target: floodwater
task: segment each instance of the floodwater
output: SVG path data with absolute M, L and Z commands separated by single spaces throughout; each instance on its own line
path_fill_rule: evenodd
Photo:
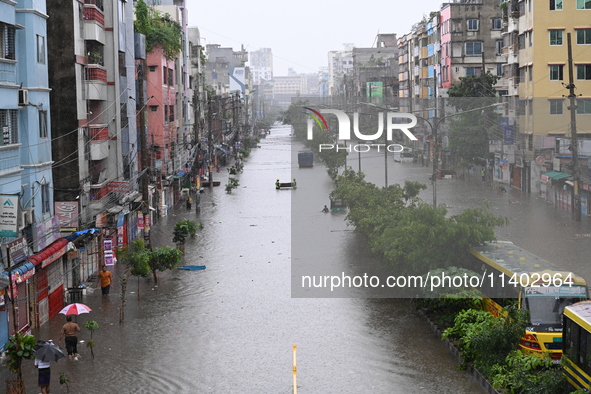
M 292 298 L 292 232 L 303 233 L 309 238 L 325 237 L 320 257 L 330 266 L 350 267 L 358 263 L 354 250 L 360 247 L 355 235 L 343 220 L 345 215 L 321 213 L 333 185 L 319 162 L 311 169 L 294 168 L 289 127 L 275 128 L 246 161 L 244 172 L 238 175 L 240 186 L 229 194 L 223 189 L 228 177 L 227 172 L 214 173 L 223 185 L 201 194 L 201 212 L 187 211 L 182 203 L 156 224 L 151 238 L 155 246 L 172 245 L 172 230 L 176 222 L 186 218 L 203 222 L 205 228 L 186 244 L 185 264 L 207 266 L 201 271 L 177 270 L 160 274 L 158 287 L 149 279 L 130 279 L 125 310 L 125 324 L 119 325 L 120 291 L 118 277 L 109 296 L 104 298 L 99 291 L 88 292 L 83 301 L 94 310 L 77 318 L 80 325 L 87 320 L 96 320 L 100 326 L 93 336 L 96 344 L 94 361 L 83 343 L 78 346 L 83 359 L 76 362 L 61 360 L 52 367 L 52 393 L 67 392 L 59 383 L 59 372 L 67 373 L 71 393 L 293 393 L 293 345 L 297 345 L 297 381 L 299 393 L 481 393 L 480 389 L 465 372 L 458 370 L 456 361 L 407 300 L 382 298 Z M 591 233 L 587 218 L 581 223 L 572 223 L 569 214 L 555 209 L 534 196 L 523 196 L 513 189 L 499 196 L 474 176 L 473 180 L 437 182 L 438 202 L 447 204 L 452 212 L 487 201 L 494 212 L 512 218 L 512 224 L 498 230 L 498 236 L 589 278 L 591 273 L 582 263 L 589 254 L 590 238 L 576 235 Z M 427 181 L 431 169 L 412 163 L 396 163 L 388 160 L 388 183 L 399 183 L 406 179 Z M 381 186 L 384 182 L 383 159 L 378 155 L 372 165 L 372 158 L 363 158 L 362 169 L 368 173 L 368 179 Z M 33 333 L 40 339 L 58 339 L 63 317 L 59 316 Z M 25 361 L 24 366 L 27 393 L 37 393 L 36 374 L 32 361 Z M 275 179 L 287 180 L 298 178 L 298 190 L 275 190 Z M 303 212 L 299 201 L 317 201 L 291 225 L 292 206 Z M 432 201 L 430 185 L 421 196 L 427 201 Z M 83 327 L 79 338 L 86 341 L 91 337 Z M 358 163 L 351 157 L 348 164 L 357 170 Z

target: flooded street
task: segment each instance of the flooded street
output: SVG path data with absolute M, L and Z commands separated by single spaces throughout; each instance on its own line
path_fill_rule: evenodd
M 186 244 L 185 264 L 207 265 L 203 271 L 173 271 L 160 274 L 158 287 L 149 279 L 139 280 L 140 302 L 138 298 L 138 279 L 132 277 L 129 281 L 124 325 L 119 324 L 120 293 L 119 278 L 123 267 L 117 267 L 116 279 L 110 295 L 104 298 L 97 290 L 88 293 L 82 301 L 94 310 L 77 318 L 80 325 L 89 320 L 96 320 L 101 327 L 95 332 L 95 360 L 91 359 L 90 351 L 80 344 L 81 361 L 75 362 L 61 360 L 52 366 L 52 393 L 66 392 L 59 384 L 59 372 L 67 372 L 71 393 L 292 393 L 292 345 L 297 345 L 298 393 L 481 393 L 480 389 L 465 372 L 457 370 L 457 362 L 407 300 L 381 298 L 292 298 L 292 231 L 305 232 L 310 239 L 324 237 L 322 255 L 328 265 L 350 267 L 359 263 L 356 236 L 343 222 L 344 215 L 320 213 L 333 185 L 319 162 L 311 169 L 293 168 L 290 129 L 283 127 L 275 129 L 246 160 L 239 187 L 229 194 L 223 190 L 228 176 L 224 170 L 214 175 L 223 185 L 201 194 L 201 214 L 187 210 L 180 204 L 156 224 L 151 238 L 155 246 L 172 245 L 172 230 L 176 222 L 185 218 L 202 222 L 205 228 Z M 590 238 L 574 236 L 591 232 L 586 217 L 581 224 L 571 223 L 569 214 L 560 212 L 531 196 L 522 197 L 516 190 L 499 196 L 473 177 L 473 181 L 438 181 L 438 202 L 448 204 L 451 212 L 488 200 L 493 211 L 513 219 L 510 226 L 498 230 L 499 237 L 510 240 L 530 251 L 589 278 L 591 268 L 579 267 L 589 253 Z M 413 163 L 401 164 L 389 160 L 389 183 L 399 183 L 405 179 L 427 181 L 429 169 Z M 58 339 L 60 328 L 65 320 L 61 314 L 33 333 L 40 339 Z M 27 393 L 37 393 L 36 372 L 32 361 L 25 361 L 24 366 Z M 288 182 L 293 176 L 298 179 L 298 190 L 274 190 L 275 179 Z M 301 201 L 315 201 L 293 227 L 291 222 L 292 208 L 302 212 Z M 368 179 L 382 187 L 385 174 L 368 170 Z M 430 203 L 432 190 L 430 185 L 421 196 Z M 83 327 L 79 339 L 87 341 L 91 336 Z M 377 157 L 374 167 L 383 166 L 383 158 Z M 351 159 L 347 163 L 356 170 L 358 163 Z M 361 166 L 372 167 L 370 159 Z

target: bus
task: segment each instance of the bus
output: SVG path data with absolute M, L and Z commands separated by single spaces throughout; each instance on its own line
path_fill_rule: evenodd
M 563 352 L 562 363 L 563 371 L 569 384 L 575 389 L 591 390 L 591 301 L 584 301 L 568 306 L 564 309 L 563 322 L 564 331 L 563 334 Z
M 562 333 L 563 327 L 562 314 L 566 306 L 588 299 L 587 285 L 584 279 L 528 252 L 510 242 L 497 241 L 471 248 L 469 266 L 465 267 L 479 273 L 482 277 L 480 289 L 484 295 L 483 302 L 486 309 L 497 317 L 504 306 L 516 301 L 519 308 L 528 310 L 530 314 L 530 321 L 520 343 L 520 348 L 524 353 L 541 355 L 549 354 L 555 364 L 559 364 L 562 356 Z

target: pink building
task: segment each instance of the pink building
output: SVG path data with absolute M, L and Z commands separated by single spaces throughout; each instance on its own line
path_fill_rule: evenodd
M 177 131 L 179 127 L 176 114 L 176 73 L 174 60 L 168 60 L 164 54 L 162 47 L 156 46 L 147 56 L 148 69 L 146 78 L 147 82 L 147 98 L 148 130 L 149 164 L 156 176 L 161 175 L 159 181 L 173 174 L 174 169 L 173 160 L 177 143 Z

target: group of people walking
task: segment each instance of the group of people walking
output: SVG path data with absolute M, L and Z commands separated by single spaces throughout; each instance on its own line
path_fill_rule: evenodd
M 66 323 L 62 326 L 59 339 L 57 344 L 58 348 L 64 338 L 68 360 L 78 361 L 80 358 L 77 347 L 78 341 L 77 333 L 81 331 L 79 325 L 72 321 L 72 315 L 66 316 Z M 51 377 L 50 362 L 40 358 L 36 358 L 34 364 L 38 369 L 38 386 L 40 387 L 42 394 L 50 394 L 50 383 Z M 109 295 L 112 279 L 112 273 L 108 271 L 106 265 L 103 265 L 102 269 L 98 274 L 99 279 L 97 284 L 100 284 L 102 295 Z M 38 341 L 37 346 L 39 347 L 47 345 L 54 346 L 51 340 L 46 341 Z

